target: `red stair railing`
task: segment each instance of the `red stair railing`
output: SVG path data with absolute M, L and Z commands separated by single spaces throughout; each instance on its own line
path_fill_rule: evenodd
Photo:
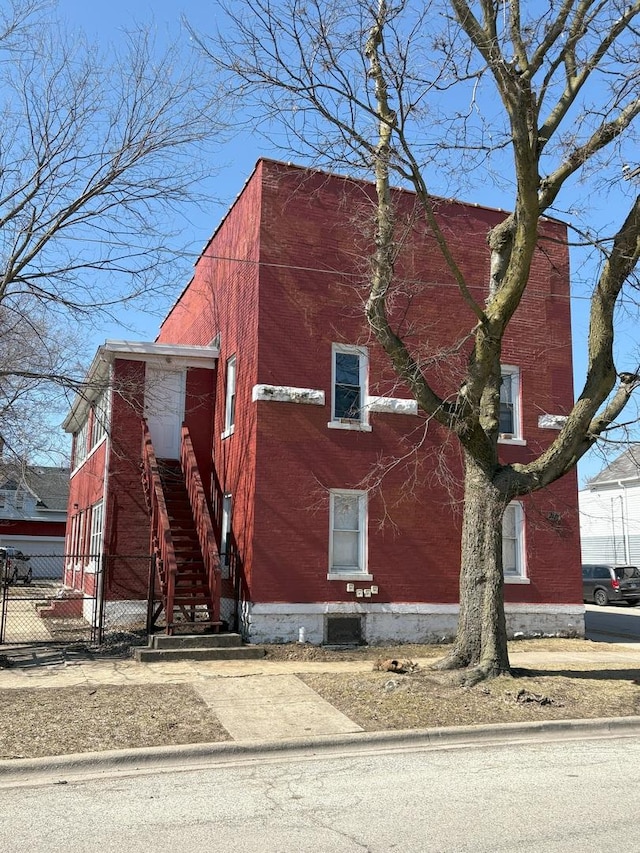
M 188 427 L 183 424 L 181 436 L 181 455 L 180 460 L 204 563 L 214 610 L 210 617 L 215 627 L 220 625 L 221 574 L 219 554 L 206 495 L 199 470 Z
M 152 547 L 157 559 L 159 573 L 162 581 L 165 604 L 167 634 L 173 634 L 173 620 L 177 564 L 170 524 L 157 462 L 146 420 L 142 419 L 142 452 L 143 472 L 149 505 Z

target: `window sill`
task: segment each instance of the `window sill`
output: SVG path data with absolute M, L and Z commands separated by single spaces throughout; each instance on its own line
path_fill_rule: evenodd
M 530 578 L 522 576 L 508 575 L 510 576 L 504 575 L 504 584 L 511 584 L 530 585 Z
M 498 437 L 498 444 L 504 445 L 523 446 L 527 446 L 527 441 L 521 438 L 516 437 L 512 438 Z
M 225 439 L 233 435 L 234 431 L 234 426 L 231 426 L 223 431 L 221 434 L 221 439 Z
M 326 426 L 331 429 L 349 430 L 354 431 L 367 432 L 371 432 L 372 428 L 370 424 L 358 422 L 329 421 Z
M 374 579 L 372 574 L 360 572 L 348 572 L 330 572 L 327 576 L 327 580 L 347 581 L 371 581 Z

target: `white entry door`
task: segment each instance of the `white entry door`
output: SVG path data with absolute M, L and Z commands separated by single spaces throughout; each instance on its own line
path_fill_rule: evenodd
M 155 452 L 157 458 L 178 459 L 180 454 L 181 426 L 184 420 L 185 400 L 185 371 L 162 369 L 147 363 L 145 377 L 145 403 L 144 410 Z

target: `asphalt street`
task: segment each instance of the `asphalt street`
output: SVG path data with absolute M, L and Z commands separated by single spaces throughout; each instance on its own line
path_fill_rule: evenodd
M 577 741 L 570 740 L 442 750 L 382 751 L 374 755 L 349 751 L 331 756 L 300 754 L 225 761 L 208 769 L 73 781 L 3 790 L 0 848 L 5 853 L 122 853 L 148 853 L 149 849 L 178 850 L 218 849 L 244 853 L 387 853 L 394 850 L 446 853 L 539 853 L 584 853 L 585 848 L 605 853 L 640 850 L 640 827 L 634 806 L 640 784 L 640 745 L 634 737 Z
M 640 605 L 632 607 L 625 603 L 620 604 L 601 607 L 592 604 L 586 604 L 585 621 L 585 634 L 588 639 L 598 642 L 640 643 Z

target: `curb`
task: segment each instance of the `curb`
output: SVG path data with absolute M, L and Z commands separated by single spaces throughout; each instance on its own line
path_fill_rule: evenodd
M 255 741 L 194 744 L 84 753 L 29 759 L 0 760 L 0 789 L 23 785 L 58 784 L 122 774 L 181 772 L 219 765 L 284 760 L 295 755 L 308 758 L 339 753 L 345 751 L 367 753 L 383 751 L 421 751 L 502 745 L 511 746 L 528 742 L 545 742 L 561 739 L 569 740 L 632 737 L 640 736 L 640 716 L 586 720 L 559 720 L 540 722 L 356 733 L 344 735 L 326 735 L 313 738 L 299 738 L 268 742 Z

